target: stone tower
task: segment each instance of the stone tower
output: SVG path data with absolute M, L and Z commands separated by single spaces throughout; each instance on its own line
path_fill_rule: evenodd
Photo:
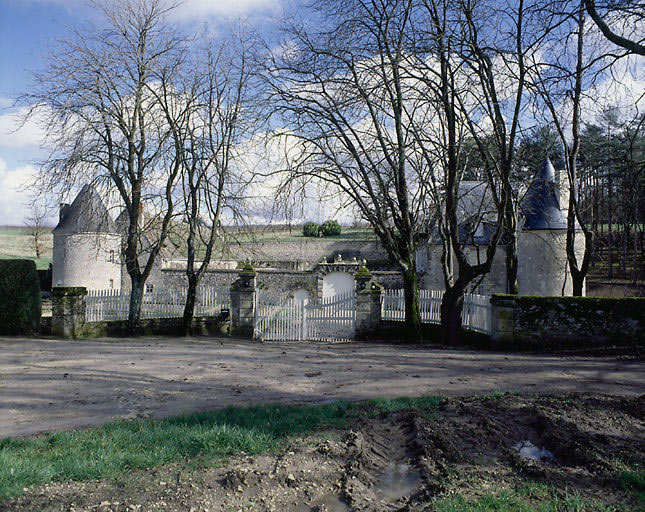
M 121 237 L 99 195 L 93 187 L 87 184 L 81 190 L 71 205 L 61 204 L 59 222 L 53 231 L 53 246 L 52 279 L 53 286 L 82 286 L 88 289 L 119 289 L 121 284 Z
M 547 157 L 536 174 L 521 204 L 521 209 L 524 220 L 522 230 L 518 240 L 518 257 L 519 261 L 518 280 L 520 294 L 550 296 L 572 295 L 572 282 L 569 273 L 566 252 L 566 233 L 567 225 L 566 204 L 561 204 L 559 199 L 563 197 L 556 183 L 556 171 Z M 576 249 L 578 253 L 583 249 L 582 237 L 576 237 Z

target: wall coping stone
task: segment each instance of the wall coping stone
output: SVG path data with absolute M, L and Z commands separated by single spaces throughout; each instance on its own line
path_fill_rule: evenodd
M 60 297 L 71 296 L 82 296 L 87 295 L 87 287 L 53 287 L 51 292 L 52 296 Z

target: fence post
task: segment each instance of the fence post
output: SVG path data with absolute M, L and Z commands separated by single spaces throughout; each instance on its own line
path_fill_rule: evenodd
M 235 281 L 231 287 L 231 333 L 237 335 L 252 337 L 254 332 L 257 300 L 256 302 L 257 273 L 250 263 L 247 263 L 239 273 L 239 278 Z
M 355 323 L 356 339 L 365 339 L 374 330 L 378 328 L 381 318 L 383 296 L 384 290 L 382 286 L 372 280 L 372 275 L 364 265 L 354 275 L 356 282 Z
M 515 296 L 511 295 L 495 294 L 490 298 L 491 306 L 491 324 L 490 329 L 491 339 L 493 343 L 511 344 L 514 339 L 515 309 Z
M 76 338 L 82 335 L 86 319 L 86 303 L 87 289 L 84 287 L 52 287 L 52 322 L 51 327 L 52 335 L 65 338 Z

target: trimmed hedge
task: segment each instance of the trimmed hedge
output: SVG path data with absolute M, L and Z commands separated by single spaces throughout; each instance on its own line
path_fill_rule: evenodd
M 321 225 L 320 229 L 324 237 L 325 236 L 336 236 L 340 235 L 342 230 L 340 225 L 337 221 L 333 220 L 327 220 Z
M 41 302 L 39 278 L 35 262 L 31 260 L 0 260 L 0 310 L 0 334 L 7 334 L 16 335 L 36 333 L 40 331 L 41 315 Z
M 313 222 L 308 222 L 304 224 L 303 229 L 303 235 L 306 237 L 319 237 L 320 227 L 317 223 Z

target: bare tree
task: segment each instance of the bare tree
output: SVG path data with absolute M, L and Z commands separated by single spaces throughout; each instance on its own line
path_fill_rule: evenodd
M 268 75 L 271 79 L 272 101 L 292 131 L 289 135 L 302 150 L 293 156 L 289 173 L 283 185 L 284 190 L 301 190 L 312 180 L 326 183 L 329 195 L 336 192 L 350 198 L 381 241 L 391 260 L 402 272 L 405 295 L 406 330 L 417 338 L 421 331 L 415 252 L 425 223 L 427 195 L 423 173 L 428 172 L 428 168 L 415 168 L 410 157 L 414 140 L 405 106 L 407 85 L 405 79 L 406 32 L 409 28 L 413 1 L 382 1 L 320 2 L 316 4 L 328 21 L 326 29 L 321 30 L 292 23 L 288 30 L 289 41 L 274 53 Z
M 87 180 L 108 190 L 116 190 L 127 215 L 124 249 L 125 266 L 132 284 L 128 327 L 134 332 L 138 327 L 144 284 L 167 237 L 174 209 L 173 191 L 180 171 L 180 151 L 159 107 L 156 94 L 161 76 L 170 79 L 183 58 L 185 43 L 165 20 L 169 7 L 161 0 L 110 0 L 93 3 L 106 22 L 101 26 L 86 25 L 77 29 L 70 29 L 70 34 L 53 46 L 45 69 L 34 74 L 34 88 L 20 100 L 31 107 L 30 114 L 42 114 L 51 154 L 43 163 L 39 181 L 40 189 L 64 192 Z M 143 233 L 141 213 L 144 202 L 155 227 L 154 232 Z
M 645 20 L 645 5 L 641 2 L 631 0 L 598 2 L 594 0 L 584 0 L 586 11 L 605 37 L 614 44 L 623 48 L 634 54 L 645 55 L 645 49 L 643 27 Z M 626 33 L 621 34 L 611 28 L 617 25 Z
M 569 191 L 567 222 L 566 253 L 572 280 L 574 297 L 582 295 L 586 276 L 588 272 L 593 252 L 593 232 L 584 221 L 579 198 L 578 158 L 580 146 L 581 107 L 585 94 L 585 89 L 591 89 L 594 80 L 600 73 L 594 64 L 600 62 L 601 58 L 587 59 L 585 53 L 585 19 L 586 15 L 583 1 L 562 2 L 554 16 L 564 19 L 563 28 L 566 32 L 566 37 L 572 41 L 565 52 L 558 51 L 548 63 L 547 72 L 537 72 L 533 85 L 541 97 L 559 136 L 564 149 Z M 575 243 L 581 228 L 584 244 L 584 248 L 581 259 Z M 570 105 L 567 110 L 565 103 Z
M 43 207 L 34 201 L 30 203 L 30 211 L 25 223 L 30 238 L 30 242 L 36 259 L 40 259 L 43 255 L 44 247 L 44 238 L 48 230 L 44 220 L 47 218 L 47 209 Z
M 218 243 L 223 241 L 224 221 L 232 226 L 243 213 L 245 194 L 252 173 L 243 171 L 239 161 L 243 143 L 250 136 L 259 116 L 253 100 L 258 90 L 252 83 L 255 71 L 248 54 L 248 44 L 243 35 L 232 34 L 221 41 L 206 40 L 194 51 L 187 70 L 178 74 L 173 82 L 160 77 L 159 100 L 181 157 L 181 198 L 183 209 L 178 214 L 188 227 L 185 242 L 187 252 L 187 296 L 183 316 L 183 333 L 190 334 L 199 284 L 210 263 Z
M 427 165 L 442 170 L 434 176 L 439 178 L 435 196 L 441 199 L 436 217 L 438 233 L 444 245 L 441 260 L 445 289 L 441 305 L 441 321 L 442 339 L 444 343 L 456 343 L 461 329 L 464 294 L 469 284 L 483 277 L 490 271 L 497 248 L 503 234 L 506 203 L 510 199 L 498 172 L 500 168 L 491 163 L 490 156 L 482 143 L 476 144 L 477 156 L 485 163 L 484 172 L 488 199 L 477 207 L 464 209 L 464 195 L 460 186 L 464 173 L 470 164 L 465 142 L 475 130 L 475 121 L 478 117 L 477 102 L 473 102 L 473 95 L 477 89 L 486 88 L 485 83 L 470 84 L 465 70 L 468 66 L 468 48 L 473 41 L 463 3 L 446 0 L 422 0 L 422 13 L 418 19 L 422 24 L 416 31 L 417 44 L 423 51 L 415 51 L 415 68 L 419 79 L 428 87 L 424 95 L 434 99 L 430 104 L 436 114 L 438 127 L 425 136 L 419 148 Z M 471 255 L 466 245 L 478 227 L 487 224 L 489 233 L 485 255 Z M 416 132 L 417 138 L 427 127 L 427 123 L 420 123 Z

